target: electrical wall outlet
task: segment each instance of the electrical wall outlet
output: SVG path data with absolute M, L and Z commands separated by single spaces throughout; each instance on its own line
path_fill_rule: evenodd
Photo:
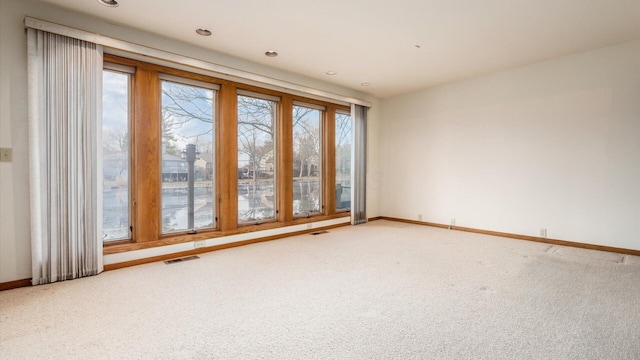
M 547 229 L 545 228 L 540 228 L 540 237 L 543 238 L 547 238 Z
M 453 226 L 451 227 L 455 226 L 456 222 L 456 219 L 455 218 L 451 218 L 450 222 L 450 226 Z
M 422 214 L 418 214 L 418 220 L 421 221 L 423 220 L 423 215 Z
M 307 229 L 312 229 L 313 228 L 313 224 L 312 223 L 308 223 L 306 226 Z
M 10 148 L 0 148 L 0 162 L 11 162 L 12 160 L 12 149 Z
M 194 241 L 194 249 L 205 247 L 205 241 L 203 240 L 199 240 L 201 241 Z

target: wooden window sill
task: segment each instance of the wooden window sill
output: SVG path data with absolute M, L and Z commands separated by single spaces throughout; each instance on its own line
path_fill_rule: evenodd
M 158 240 L 145 242 L 105 243 L 103 249 L 103 254 L 106 255 L 163 246 L 221 237 L 286 227 L 303 224 L 348 217 L 350 213 L 344 212 L 330 215 L 316 215 L 309 218 L 297 218 L 289 222 L 271 222 L 260 224 L 250 224 L 239 226 L 236 229 L 224 231 L 218 230 L 204 230 L 195 234 L 188 234 L 184 233 L 165 235 L 161 236 Z

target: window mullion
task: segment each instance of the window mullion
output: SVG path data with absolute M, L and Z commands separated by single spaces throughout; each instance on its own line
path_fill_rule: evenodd
M 237 139 L 237 92 L 235 86 L 225 84 L 221 86 L 218 96 L 219 116 L 218 148 L 216 165 L 218 177 L 218 186 L 217 191 L 219 202 L 219 217 L 218 226 L 220 230 L 225 231 L 236 229 L 238 227 L 237 184 L 237 148 L 238 144 Z
M 134 219 L 133 226 L 134 238 L 136 242 L 144 242 L 155 241 L 159 239 L 160 213 L 160 178 L 159 174 L 160 166 L 160 154 L 158 150 L 160 146 L 160 101 L 160 84 L 157 72 L 139 67 L 135 77 L 134 96 L 134 106 L 133 165 L 133 172 L 136 185 L 134 192 Z
M 325 112 L 323 124 L 323 147 L 321 150 L 323 153 L 323 169 L 324 199 L 323 203 L 325 207 L 324 214 L 335 214 L 336 203 L 335 194 L 336 194 L 335 163 L 335 108 L 329 106 Z
M 277 136 L 278 140 L 277 145 L 277 170 L 278 168 L 276 184 L 278 191 L 278 220 L 284 222 L 289 222 L 293 220 L 293 195 L 291 185 L 293 181 L 293 102 L 292 96 L 283 96 L 280 103 L 277 127 Z

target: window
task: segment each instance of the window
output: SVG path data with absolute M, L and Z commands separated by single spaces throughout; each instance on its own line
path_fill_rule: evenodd
M 162 75 L 161 88 L 162 141 L 161 145 L 162 167 L 161 171 L 162 233 L 168 233 L 188 230 L 194 232 L 198 229 L 215 227 L 214 176 L 212 163 L 214 159 L 214 114 L 215 88 L 210 84 Z
M 349 107 L 181 70 L 105 54 L 103 143 L 104 195 L 103 218 L 105 254 L 276 228 L 300 223 L 346 217 L 350 207 L 351 129 Z
M 321 172 L 322 156 L 321 121 L 324 108 L 316 106 L 294 102 L 293 111 L 293 208 L 294 216 L 309 216 L 313 213 L 322 213 L 322 181 Z
M 105 64 L 106 66 L 103 72 L 103 100 L 102 139 L 102 168 L 103 178 L 102 225 L 103 229 L 102 238 L 104 242 L 131 239 L 130 227 L 130 143 L 129 129 L 130 107 L 130 79 L 132 70 L 128 68 Z
M 346 112 L 336 112 L 335 121 L 335 177 L 335 182 L 336 186 L 335 191 L 335 203 L 336 211 L 342 211 L 350 209 L 351 205 L 351 167 L 352 145 L 352 124 L 350 115 Z
M 238 157 L 238 223 L 255 223 L 270 220 L 275 220 L 276 212 L 276 193 L 275 189 L 276 173 L 275 134 L 275 123 L 278 98 L 244 91 L 238 91 L 238 141 L 237 145 Z

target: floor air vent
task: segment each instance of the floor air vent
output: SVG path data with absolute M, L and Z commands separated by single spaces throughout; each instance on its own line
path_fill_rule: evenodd
M 193 256 L 189 256 L 175 259 L 164 261 L 165 264 L 172 264 L 185 261 L 199 259 L 199 257 L 195 255 Z
M 318 235 L 328 233 L 328 231 L 319 231 L 315 232 L 312 232 L 311 235 Z

